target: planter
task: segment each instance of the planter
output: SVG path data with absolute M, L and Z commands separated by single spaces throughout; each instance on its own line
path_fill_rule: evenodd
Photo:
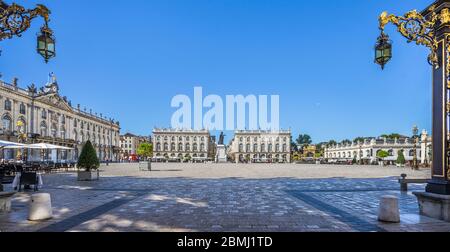
M 78 181 L 95 181 L 99 180 L 99 170 L 94 170 L 90 171 L 78 171 Z

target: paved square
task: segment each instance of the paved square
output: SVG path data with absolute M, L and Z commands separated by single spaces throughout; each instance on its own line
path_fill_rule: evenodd
M 27 222 L 28 201 L 30 193 L 20 193 L 13 199 L 13 212 L 6 214 L 0 214 L 0 231 L 48 231 L 52 232 L 109 231 L 140 231 L 169 232 L 184 231 L 189 232 L 204 231 L 209 232 L 220 231 L 233 232 L 248 231 L 252 232 L 279 231 L 317 232 L 324 231 L 338 232 L 407 231 L 450 231 L 450 224 L 418 215 L 417 199 L 410 193 L 400 193 L 397 178 L 402 173 L 407 173 L 409 178 L 429 178 L 430 170 L 412 171 L 406 168 L 367 166 L 340 166 L 283 164 L 277 165 L 196 164 L 153 164 L 153 172 L 141 172 L 137 164 L 116 164 L 102 168 L 101 180 L 97 182 L 78 182 L 74 173 L 44 175 L 44 187 L 41 192 L 51 193 L 55 218 L 45 222 Z M 377 211 L 379 200 L 382 195 L 394 195 L 399 197 L 401 206 L 402 222 L 398 224 L 382 224 L 377 221 Z M 411 191 L 424 191 L 424 185 L 411 185 Z

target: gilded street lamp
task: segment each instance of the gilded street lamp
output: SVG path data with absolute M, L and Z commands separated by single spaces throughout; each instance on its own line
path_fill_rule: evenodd
M 415 193 L 419 200 L 420 207 L 422 214 L 450 221 L 450 204 L 444 198 L 450 200 L 450 152 L 449 123 L 450 107 L 449 103 L 450 83 L 450 0 L 438 0 L 421 12 L 414 10 L 407 13 L 403 16 L 396 16 L 383 12 L 379 18 L 379 28 L 383 37 L 385 26 L 390 23 L 396 26 L 401 35 L 405 37 L 408 42 L 414 42 L 418 45 L 422 45 L 430 49 L 430 53 L 428 57 L 428 61 L 432 66 L 432 96 L 433 110 L 432 114 L 433 122 L 433 141 L 432 150 L 433 154 L 432 171 L 432 180 L 429 181 L 425 193 Z M 378 52 L 384 48 L 379 46 L 376 53 L 379 59 L 375 61 L 383 67 L 391 59 Z M 383 38 L 378 40 L 383 44 Z
M 48 8 L 43 5 L 37 5 L 37 7 L 33 9 L 26 9 L 19 5 L 14 3 L 10 5 L 6 4 L 4 1 L 0 0 L 0 41 L 13 38 L 14 37 L 21 37 L 22 33 L 29 29 L 31 25 L 31 21 L 37 17 L 41 16 L 44 20 L 44 24 L 42 27 L 37 39 L 37 51 L 44 59 L 46 63 L 52 58 L 56 56 L 55 45 L 55 39 L 53 35 L 53 31 L 48 26 L 50 11 Z

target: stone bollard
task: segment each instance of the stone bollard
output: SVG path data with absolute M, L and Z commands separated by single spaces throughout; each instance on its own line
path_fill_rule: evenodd
M 50 194 L 44 193 L 39 193 L 37 194 L 33 194 L 31 197 L 29 216 L 28 220 L 33 221 L 38 221 L 47 220 L 53 218 L 51 199 L 51 198 Z
M 400 221 L 400 214 L 399 207 L 398 198 L 394 196 L 383 196 L 381 199 L 379 209 L 379 213 L 378 220 L 384 222 L 399 223 Z

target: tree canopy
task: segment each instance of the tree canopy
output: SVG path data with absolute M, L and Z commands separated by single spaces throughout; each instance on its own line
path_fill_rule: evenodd
M 98 158 L 95 150 L 91 142 L 87 141 L 83 147 L 82 151 L 79 157 L 78 162 L 77 164 L 78 168 L 84 169 L 87 171 L 89 171 L 97 169 L 100 167 L 100 162 Z
M 296 139 L 296 143 L 299 145 L 303 146 L 307 146 L 311 144 L 312 144 L 312 140 L 311 136 L 310 136 L 306 134 L 300 134 L 298 138 Z
M 380 136 L 381 138 L 394 139 L 398 139 L 403 137 L 403 136 L 397 133 L 393 133 L 391 134 L 384 134 Z
M 406 162 L 403 150 L 400 150 L 398 153 L 397 164 L 404 165 Z
M 148 158 L 153 156 L 153 145 L 150 143 L 143 143 L 138 147 L 137 152 L 137 154 L 141 157 Z
M 389 153 L 387 151 L 381 150 L 377 152 L 377 157 L 383 159 L 389 156 Z

